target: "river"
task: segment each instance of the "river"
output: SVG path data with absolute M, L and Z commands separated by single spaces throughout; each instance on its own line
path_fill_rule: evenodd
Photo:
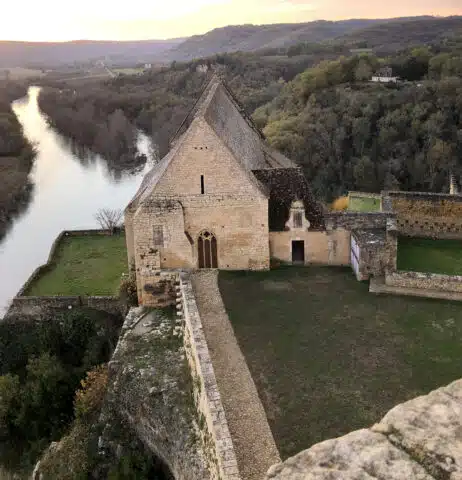
M 31 179 L 34 185 L 33 195 L 27 210 L 17 218 L 0 244 L 0 318 L 3 316 L 10 302 L 36 267 L 46 262 L 53 241 L 62 230 L 69 229 L 99 228 L 93 216 L 99 208 L 124 208 L 138 188 L 146 171 L 151 167 L 153 161 L 148 137 L 140 133 L 138 144 L 139 151 L 146 154 L 149 159 L 143 170 L 136 173 L 117 173 L 109 169 L 106 162 L 98 156 L 78 155 L 73 152 L 70 143 L 60 135 L 48 127 L 45 116 L 38 109 L 37 98 L 40 88 L 31 86 L 27 96 L 12 103 L 13 109 L 22 125 L 27 138 L 36 144 L 38 152 L 31 174 Z

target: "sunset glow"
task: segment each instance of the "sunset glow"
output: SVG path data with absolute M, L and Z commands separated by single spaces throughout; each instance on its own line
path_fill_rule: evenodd
M 20 0 L 2 5 L 2 19 L 1 40 L 60 41 L 76 39 L 115 39 L 119 40 L 165 38 L 171 38 L 203 33 L 211 29 L 227 25 L 251 23 L 255 24 L 301 22 L 320 19 L 365 18 L 386 18 L 402 16 L 427 15 L 462 15 L 462 2 L 458 0 L 392 0 L 375 4 L 365 0 L 170 0 L 133 0 L 129 2 L 102 0 L 82 0 L 64 3 L 60 0 L 43 0 L 37 3 L 30 0 Z

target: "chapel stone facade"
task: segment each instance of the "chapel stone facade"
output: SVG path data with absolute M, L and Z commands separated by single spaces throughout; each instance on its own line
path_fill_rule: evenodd
M 152 293 L 162 271 L 177 269 L 213 268 L 240 270 L 264 270 L 270 267 L 271 247 L 270 231 L 286 234 L 292 230 L 298 235 L 304 231 L 323 228 L 320 210 L 313 198 L 301 169 L 286 157 L 270 148 L 259 131 L 247 116 L 227 87 L 218 77 L 214 76 L 171 142 L 171 150 L 146 176 L 139 190 L 124 212 L 129 264 L 136 275 L 140 304 L 152 304 Z M 290 237 L 283 241 L 290 243 Z

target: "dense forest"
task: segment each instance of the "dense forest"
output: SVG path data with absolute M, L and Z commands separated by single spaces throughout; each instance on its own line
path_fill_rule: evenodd
M 108 361 L 117 341 L 120 324 L 120 319 L 114 318 L 107 314 L 88 310 L 76 310 L 71 312 L 55 313 L 35 321 L 13 316 L 0 322 L 0 464 L 12 471 L 29 471 L 49 442 L 59 440 L 71 423 L 75 414 L 73 406 L 75 393 L 86 373 L 94 367 Z
M 32 188 L 28 178 L 32 165 L 35 152 L 33 147 L 26 139 L 23 134 L 22 127 L 11 107 L 12 101 L 23 96 L 28 92 L 25 85 L 12 82 L 0 82 L 0 210 L 0 239 L 4 235 L 13 215 L 19 213 L 27 204 Z
M 103 156 L 112 168 L 133 168 L 145 163 L 147 157 L 137 152 L 137 132 L 135 127 L 126 117 L 122 109 L 116 109 L 111 112 L 104 113 L 100 110 L 90 101 L 81 102 L 77 94 L 69 90 L 53 89 L 45 89 L 39 96 L 39 107 L 47 116 L 49 125 L 79 145 L 86 147 L 92 151 Z
M 293 158 L 302 166 L 316 193 L 323 198 L 330 199 L 352 189 L 378 192 L 385 187 L 412 190 L 447 191 L 450 171 L 460 176 L 462 171 L 462 59 L 458 54 L 444 53 L 433 56 L 428 49 L 419 49 L 386 61 L 400 71 L 405 72 L 416 81 L 384 86 L 364 81 L 376 67 L 377 58 L 369 56 L 346 58 L 324 63 L 306 71 L 287 84 L 277 97 L 256 111 L 254 117 L 271 144 Z

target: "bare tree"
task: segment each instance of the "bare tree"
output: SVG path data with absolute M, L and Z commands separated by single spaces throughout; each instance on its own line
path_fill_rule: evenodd
M 113 231 L 122 225 L 123 212 L 119 209 L 102 208 L 98 210 L 94 217 L 102 229 L 107 229 Z

